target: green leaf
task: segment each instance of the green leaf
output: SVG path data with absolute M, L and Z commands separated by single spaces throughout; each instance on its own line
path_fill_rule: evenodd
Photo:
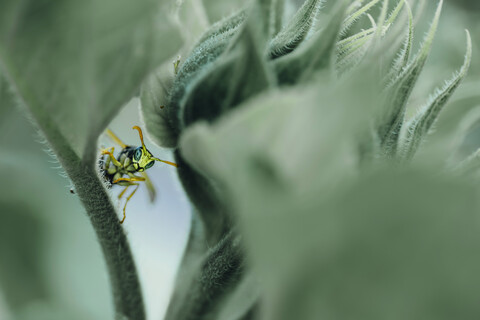
M 252 11 L 252 15 L 248 19 L 244 27 L 230 45 L 227 51 L 221 56 L 208 68 L 203 68 L 200 75 L 191 82 L 186 89 L 185 97 L 181 102 L 180 114 L 182 122 L 181 131 L 196 122 L 202 120 L 212 121 L 235 108 L 243 101 L 269 89 L 273 82 L 270 72 L 265 64 L 262 50 L 264 42 L 257 38 L 258 32 L 261 32 L 256 24 L 257 11 Z M 179 177 L 191 201 L 197 209 L 204 226 L 208 241 L 211 245 L 215 245 L 230 226 L 230 218 L 228 214 L 228 206 L 219 200 L 217 186 L 192 168 L 183 159 L 182 154 L 176 153 L 176 161 L 181 164 L 178 168 Z
M 312 169 L 316 173 L 326 175 L 321 181 L 327 183 L 330 172 L 328 165 L 339 165 L 337 162 L 330 163 L 335 154 L 352 151 L 345 147 L 350 141 L 357 141 L 359 131 L 368 133 L 370 129 L 369 121 L 378 104 L 374 93 L 378 92 L 376 87 L 372 86 L 371 75 L 367 72 L 350 79 L 333 83 L 329 75 L 319 75 L 318 79 L 307 85 L 268 93 L 246 101 L 242 105 L 210 126 L 204 122 L 193 125 L 182 136 L 180 150 L 185 160 L 198 172 L 214 181 L 220 191 L 226 192 L 226 187 L 234 181 L 240 186 L 247 177 L 241 169 L 246 167 L 260 178 L 259 173 L 278 178 L 279 182 L 292 179 L 308 179 Z M 299 161 L 308 159 L 309 165 Z M 349 95 L 341 94 L 350 91 Z M 288 156 L 295 153 L 295 157 Z
M 377 28 L 372 26 L 371 28 L 364 30 L 360 31 L 357 33 L 347 38 L 345 38 L 337 42 L 337 53 L 338 57 L 337 60 L 341 60 L 342 57 L 352 53 L 360 47 L 371 39 L 371 37 L 375 32 Z
M 220 203 L 228 203 L 229 215 L 239 206 L 250 204 L 243 203 L 231 192 L 238 187 L 245 191 L 245 182 L 253 176 L 258 178 L 258 183 L 249 190 L 265 201 L 270 203 L 269 190 L 286 187 L 283 183 L 295 177 L 312 181 L 308 176 L 313 172 L 323 175 L 325 183 L 330 182 L 331 161 L 339 152 L 348 157 L 344 152 L 344 137 L 352 132 L 358 132 L 359 125 L 369 118 L 368 113 L 358 114 L 354 112 L 363 108 L 349 108 L 357 100 L 367 101 L 359 97 L 370 92 L 357 83 L 351 83 L 347 87 L 337 88 L 325 81 L 310 85 L 307 89 L 286 90 L 272 92 L 249 99 L 214 123 L 211 127 L 201 121 L 186 129 L 180 141 L 180 149 L 182 156 L 194 170 L 214 183 Z M 263 313 L 264 291 L 255 287 L 255 283 L 248 284 L 248 278 L 243 278 L 232 291 L 218 302 L 218 319 L 246 319 L 257 307 L 256 296 L 261 293 L 260 308 Z M 343 96 L 337 102 L 333 98 L 348 88 L 360 95 L 350 96 Z M 342 126 L 331 126 L 340 118 L 346 120 Z M 264 185 L 263 180 L 271 177 L 276 183 Z M 333 143 L 328 137 L 337 137 L 341 143 Z M 307 159 L 309 163 L 299 166 L 299 159 Z M 367 110 L 376 104 L 366 103 L 363 110 Z M 232 313 L 225 317 L 227 311 Z M 296 188 L 289 184 L 288 188 Z M 232 190 L 232 183 L 236 185 Z M 264 280 L 261 275 L 258 279 Z M 233 318 L 236 313 L 239 317 Z M 249 269 L 244 273 L 249 274 Z M 302 189 L 297 190 L 302 193 Z
M 247 16 L 246 10 L 241 10 L 236 12 L 225 18 L 213 24 L 200 38 L 197 46 L 201 46 L 202 43 L 211 38 L 215 37 L 219 35 L 227 32 L 233 29 L 237 29 L 245 20 Z
M 374 21 L 372 17 L 372 24 L 376 25 L 375 39 L 378 41 L 382 36 L 384 32 L 383 31 L 384 26 L 388 27 L 388 23 L 386 22 L 388 10 L 389 0 L 384 0 L 378 17 L 376 22 Z M 399 10 L 395 9 L 392 15 L 394 18 L 398 14 Z M 397 7 L 398 9 L 398 6 L 403 5 L 403 1 L 399 1 Z
M 0 197 L 1 240 L 0 257 L 2 267 L 0 269 L 0 290 L 3 295 L 1 302 L 8 302 L 15 319 L 27 319 L 22 317 L 27 310 L 38 310 L 37 319 L 53 319 L 41 316 L 47 311 L 60 308 L 68 310 L 70 316 L 62 319 L 113 319 L 113 310 L 112 299 L 101 250 L 83 213 L 83 209 L 77 198 L 69 193 L 65 179 L 60 176 L 58 169 L 54 170 L 51 157 L 41 150 L 46 147 L 31 139 L 37 136 L 30 123 L 18 109 L 14 111 L 5 125 L 0 128 L 5 139 L 0 139 L 0 149 L 9 151 L 0 154 L 0 175 L 9 182 L 7 188 L 3 188 Z M 74 317 L 83 314 L 83 317 Z
M 172 146 L 177 144 L 177 140 L 181 130 L 181 105 L 185 97 L 187 91 L 194 81 L 208 70 L 212 68 L 211 66 L 217 59 L 227 49 L 231 42 L 233 37 L 238 34 L 240 27 L 245 19 L 245 12 L 239 12 L 224 20 L 212 26 L 201 38 L 199 42 L 181 65 L 175 78 L 168 96 L 168 102 L 165 107 L 166 115 L 166 119 L 170 128 L 169 139 L 171 142 L 167 143 Z M 164 118 L 163 115 L 158 115 L 152 114 L 153 117 L 160 118 Z M 165 139 L 161 136 L 157 136 L 157 140 Z M 161 92 L 162 88 L 157 88 L 156 91 Z M 153 107 L 157 110 L 160 106 Z
M 193 44 L 209 27 L 209 20 L 205 9 L 202 0 L 178 0 L 175 4 L 175 9 L 173 14 L 174 20 L 181 33 L 184 43 L 187 47 Z
M 169 304 L 165 319 L 198 319 L 239 320 L 255 311 L 259 296 L 258 291 L 259 287 L 255 277 L 250 272 L 246 273 L 243 264 L 243 256 L 239 253 L 239 237 L 228 231 L 222 235 L 220 241 L 213 242 L 211 237 L 203 227 L 207 226 L 199 219 L 200 215 L 193 211 L 191 229 L 185 253 L 176 279 L 174 292 Z M 208 289 L 208 295 L 204 293 Z
M 141 106 L 140 111 L 142 119 L 150 139 L 159 146 L 167 148 L 172 148 L 176 146 L 176 138 L 173 130 L 168 120 L 167 107 L 168 109 L 168 94 L 171 89 L 174 77 L 173 72 L 174 69 L 172 64 L 168 63 L 159 70 L 147 78 L 142 85 L 140 95 Z
M 76 193 L 84 205 L 104 254 L 110 278 L 117 318 L 145 319 L 141 290 L 132 254 L 123 229 L 119 223 L 116 211 L 95 166 L 97 155 L 97 138 L 122 105 L 133 97 L 142 81 L 151 70 L 176 51 L 181 42 L 178 32 L 170 21 L 164 6 L 150 0 L 130 1 L 126 0 L 86 1 L 65 0 L 60 2 L 52 0 L 31 0 L 21 1 L 8 0 L 0 2 L 0 65 L 2 69 L 22 104 L 27 108 L 75 187 Z
M 333 62 L 335 46 L 339 35 L 339 31 L 346 8 L 346 1 L 341 1 L 336 7 L 332 13 L 329 21 L 324 29 L 318 32 L 306 43 L 293 52 L 272 61 L 273 67 L 277 75 L 279 84 L 293 84 L 308 80 L 318 71 L 329 68 Z
M 429 54 L 438 24 L 442 7 L 443 0 L 440 0 L 433 21 L 420 50 L 415 58 L 402 72 L 393 82 L 386 91 L 386 110 L 385 115 L 380 119 L 379 126 L 379 134 L 382 140 L 382 147 L 386 156 L 391 157 L 396 155 L 399 136 L 401 130 L 404 123 L 405 112 L 408 99 L 421 72 Z
M 269 50 L 270 58 L 274 59 L 287 54 L 295 50 L 307 37 L 312 31 L 314 29 L 316 20 L 324 1 L 322 0 L 307 0 L 288 23 L 271 41 L 269 45 Z M 275 1 L 279 3 L 279 0 Z
M 466 158 L 474 153 L 478 147 L 476 136 L 476 131 L 480 122 L 480 106 L 471 103 L 471 99 L 463 102 L 459 101 L 451 101 L 448 108 L 444 108 L 441 115 L 435 124 L 435 134 L 429 134 L 425 140 L 421 144 L 414 156 L 415 163 L 431 163 L 433 159 L 449 169 L 461 168 Z M 402 138 L 405 137 L 406 132 L 403 132 Z M 458 91 L 465 86 L 461 85 Z M 453 96 L 458 98 L 458 93 Z
M 165 6 L 160 6 L 149 0 L 141 0 L 134 3 L 126 0 L 97 2 L 93 1 L 81 2 L 67 0 L 60 3 L 51 0 L 29 1 L 20 2 L 12 0 L 5 0 L 0 5 L 0 62 L 10 81 L 15 82 L 15 86 L 22 96 L 29 96 L 28 104 L 32 113 L 48 117 L 66 139 L 78 156 L 93 164 L 96 155 L 95 146 L 97 138 L 121 106 L 127 102 L 137 91 L 141 82 L 148 73 L 163 60 L 174 53 L 180 45 L 180 38 L 176 29 L 169 20 Z
M 190 319 L 212 319 L 214 314 L 221 306 L 222 300 L 234 290 L 243 277 L 244 269 L 244 261 L 239 239 L 233 232 L 229 232 L 218 244 L 210 249 L 201 261 L 196 260 L 195 266 L 200 268 L 194 269 L 190 269 L 190 274 L 187 275 L 189 282 L 182 285 L 184 289 L 182 299 L 174 299 L 170 306 L 165 319 L 185 320 Z
M 355 67 L 363 59 L 369 48 L 375 35 L 377 30 L 377 26 L 375 26 L 366 30 L 363 30 L 356 34 L 342 40 L 337 43 L 337 51 L 335 64 L 337 72 L 340 75 L 344 74 Z
M 454 166 L 453 171 L 454 173 L 462 175 L 466 177 L 472 177 L 472 176 L 478 179 L 478 174 L 480 167 L 480 149 L 477 149 L 475 152 L 470 155 L 464 160 L 455 167 Z
M 408 6 L 408 1 L 406 0 L 399 0 L 397 3 L 397 4 L 393 10 L 389 15 L 385 22 L 386 25 L 390 25 L 394 23 L 399 15 L 404 5 Z
M 389 72 L 387 79 L 395 79 L 402 71 L 408 64 L 409 59 L 410 59 L 413 41 L 413 33 L 414 29 L 413 25 L 414 23 L 413 18 L 413 14 L 408 1 L 405 0 L 405 5 L 408 15 L 408 32 L 405 40 L 404 45 L 398 56 L 394 62 Z
M 346 17 L 342 24 L 341 30 L 341 34 L 345 34 L 352 24 L 369 11 L 372 7 L 376 5 L 380 0 L 372 0 L 354 12 L 353 12 Z M 349 9 L 353 9 L 355 7 L 351 6 L 350 7 Z
M 272 85 L 274 80 L 263 56 L 263 40 L 260 35 L 261 31 L 257 19 L 261 19 L 255 10 L 251 10 L 248 20 L 238 36 L 234 39 L 229 48 L 210 68 L 203 70 L 199 76 L 189 84 L 185 97 L 181 104 L 180 114 L 182 118 L 182 129 L 199 120 L 205 120 L 212 121 L 223 113 L 233 108 L 244 100 L 267 89 Z
M 204 242 L 212 246 L 216 245 L 232 225 L 231 218 L 228 213 L 226 204 L 219 200 L 218 192 L 219 194 L 218 186 L 209 179 L 195 170 L 185 161 L 180 153 L 176 150 L 175 155 L 175 159 L 178 166 L 178 175 L 183 187 L 191 202 L 196 210 L 195 214 L 198 215 L 204 235 Z
M 8 120 L 9 115 L 13 109 L 15 104 L 12 92 L 10 92 L 9 85 L 5 78 L 3 76 L 0 69 L 0 125 L 1 125 Z
M 254 319 L 258 318 L 261 300 L 260 287 L 261 286 L 254 272 L 249 271 L 244 274 L 241 280 L 231 293 L 221 301 L 221 306 L 215 315 L 216 319 L 221 320 L 245 320 L 254 318 Z
M 272 0 L 271 3 L 271 10 L 269 26 L 269 34 L 270 38 L 274 37 L 279 33 L 283 26 L 283 20 L 285 8 L 285 0 Z
M 364 59 L 370 49 L 370 60 L 367 62 L 382 68 L 378 63 L 378 58 L 385 59 L 385 47 L 391 45 L 391 37 L 386 41 L 382 41 L 385 35 L 391 28 L 392 24 L 396 21 L 403 6 L 405 0 L 400 0 L 387 18 L 386 16 L 388 8 L 387 3 L 384 1 L 377 23 L 371 17 L 372 27 L 368 29 L 359 31 L 358 33 L 338 41 L 336 50 L 337 54 L 336 61 L 336 65 L 337 73 L 342 75 L 353 69 L 356 66 Z
M 442 89 L 438 89 L 433 96 L 431 96 L 427 104 L 418 111 L 417 115 L 407 122 L 405 126 L 406 136 L 401 143 L 400 148 L 401 156 L 408 160 L 411 159 L 437 119 L 440 113 L 462 81 L 466 75 L 470 65 L 472 57 L 472 45 L 470 35 L 468 31 L 466 31 L 467 41 L 467 46 L 465 60 L 460 70 L 455 74 L 453 78 L 446 83 Z
M 186 130 L 180 141 L 182 155 L 194 168 L 217 183 L 238 222 L 238 227 L 254 271 L 260 280 L 262 318 L 276 320 L 333 318 L 346 319 L 381 319 L 388 318 L 449 319 L 457 314 L 469 319 L 480 312 L 474 293 L 480 288 L 480 281 L 475 280 L 480 261 L 476 253 L 479 249 L 479 226 L 476 216 L 479 204 L 477 200 L 478 189 L 463 181 L 436 174 L 435 168 L 397 171 L 393 166 L 371 172 L 359 169 L 355 156 L 355 144 L 362 135 L 368 132 L 371 117 L 378 102 L 371 97 L 380 94 L 376 87 L 370 86 L 371 74 L 354 74 L 355 78 L 333 85 L 324 78 L 301 88 L 284 89 L 251 99 L 213 124 L 197 123 Z
M 192 168 L 189 163 L 185 162 L 182 155 L 177 151 L 175 155 L 180 180 L 188 196 L 196 209 L 192 219 L 193 228 L 177 281 L 175 290 L 167 312 L 166 319 L 212 319 L 213 314 L 219 312 L 222 301 L 228 298 L 242 280 L 243 258 L 239 250 L 239 239 L 231 230 L 233 224 L 225 202 L 219 200 L 219 188 L 213 181 Z M 167 109 L 173 117 L 178 117 L 175 112 L 182 116 L 182 127 L 176 127 L 179 132 L 199 118 L 209 117 L 216 118 L 242 101 L 264 89 L 270 85 L 270 79 L 264 80 L 264 58 L 261 54 L 260 43 L 253 31 L 257 26 L 247 21 L 243 28 L 238 30 L 245 18 L 242 13 L 214 27 L 203 36 L 201 42 L 181 67 L 175 80 Z M 223 103 L 225 110 L 219 110 L 217 101 Z
M 378 172 L 360 179 L 342 191 L 336 191 L 335 200 L 322 206 L 318 199 L 319 190 L 312 190 L 311 197 L 303 197 L 295 203 L 280 196 L 273 198 L 280 203 L 271 206 L 257 202 L 259 210 L 241 211 L 246 227 L 252 226 L 248 248 L 255 252 L 265 290 L 265 319 L 314 319 L 336 317 L 340 319 L 403 319 L 407 318 L 426 319 L 450 319 L 454 317 L 471 318 L 480 312 L 479 308 L 472 296 L 480 287 L 480 281 L 473 281 L 480 262 L 478 255 L 474 254 L 478 249 L 478 224 L 475 219 L 478 202 L 475 195 L 477 190 L 464 183 L 435 178 L 423 172 Z M 253 245 L 260 242 L 269 244 Z
M 36 208 L 32 208 L 30 204 L 23 204 L 15 203 L 20 199 L 14 199 L 10 200 L 2 197 L 0 200 L 0 206 L 2 211 L 0 229 L 0 248 L 2 264 L 0 275 L 0 286 L 4 292 L 8 293 L 5 298 L 9 306 L 12 310 L 17 310 L 37 300 L 41 300 L 50 298 L 46 281 L 42 276 L 42 261 L 41 253 L 43 252 L 41 243 L 45 238 L 47 231 L 47 227 L 38 215 L 34 214 Z
M 62 305 L 57 305 L 45 303 L 37 303 L 31 305 L 27 307 L 23 310 L 15 314 L 15 320 L 62 320 L 66 319 L 75 320 L 81 320 L 92 316 L 88 314 L 75 310 L 69 309 L 68 306 Z

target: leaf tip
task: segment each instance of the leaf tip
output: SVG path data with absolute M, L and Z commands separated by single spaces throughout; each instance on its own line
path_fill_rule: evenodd
M 466 36 L 467 42 L 467 51 L 466 55 L 465 60 L 471 61 L 472 53 L 473 49 L 472 48 L 472 44 L 471 35 L 468 29 L 465 29 Z

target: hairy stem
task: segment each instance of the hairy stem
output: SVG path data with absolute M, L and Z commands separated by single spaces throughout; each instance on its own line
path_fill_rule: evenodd
M 145 315 L 141 290 L 132 254 L 125 234 L 120 224 L 114 207 L 92 163 L 86 163 L 75 153 L 66 139 L 45 111 L 38 107 L 40 105 L 35 96 L 30 91 L 27 85 L 21 82 L 19 76 L 6 60 L 0 56 L 0 63 L 8 79 L 14 88 L 22 104 L 27 107 L 63 167 L 75 186 L 76 191 L 86 210 L 88 216 L 96 233 L 105 258 L 110 279 L 114 301 L 116 319 L 143 320 Z

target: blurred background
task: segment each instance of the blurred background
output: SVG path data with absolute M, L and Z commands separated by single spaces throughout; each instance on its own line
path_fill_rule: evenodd
M 48 148 L 22 108 L 17 106 L 7 85 L 0 86 L 0 174 L 2 181 L 0 188 L 0 319 L 72 319 L 72 315 L 78 315 L 78 319 L 113 319 L 112 303 L 105 264 L 94 234 L 84 210 L 76 196 L 69 192 L 70 184 L 56 161 L 48 152 Z M 148 172 L 157 190 L 157 201 L 150 203 L 143 185 L 127 206 L 127 216 L 124 226 L 128 235 L 136 261 L 144 294 L 148 319 L 160 320 L 165 312 L 189 228 L 190 218 L 190 206 L 172 167 L 158 163 Z M 463 100 L 452 103 L 459 108 L 472 108 L 467 97 L 478 95 L 480 80 L 480 0 L 447 0 L 430 58 L 413 95 L 412 104 L 418 106 L 425 98 L 422 93 L 443 84 L 462 63 L 465 50 L 464 28 L 469 28 L 473 38 L 474 56 L 469 75 L 457 94 Z M 126 144 L 139 145 L 138 135 L 131 126 L 140 124 L 137 99 L 132 99 L 109 126 Z M 230 13 L 242 3 L 213 0 L 204 0 L 211 23 Z M 417 45 L 431 19 L 437 1 L 428 1 L 425 23 L 418 26 L 415 32 Z M 480 126 L 465 143 L 465 154 L 479 147 L 480 141 Z M 156 147 L 147 139 L 146 144 L 155 156 L 168 160 L 172 158 L 170 152 Z M 99 144 L 107 147 L 115 145 L 106 137 L 102 137 Z M 299 6 L 303 1 L 295 0 L 290 7 Z M 113 199 L 120 190 L 114 188 L 112 192 Z

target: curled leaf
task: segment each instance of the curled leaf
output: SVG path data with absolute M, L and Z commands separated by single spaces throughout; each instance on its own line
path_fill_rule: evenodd
M 341 24 L 341 20 L 345 13 L 346 5 L 346 1 L 341 1 L 336 7 L 324 29 L 318 32 L 306 43 L 290 54 L 279 58 L 272 61 L 273 67 L 277 75 L 279 84 L 293 84 L 305 81 L 311 77 L 315 73 L 323 69 L 329 68 L 333 62 L 335 47 L 339 34 Z
M 362 16 L 368 12 L 371 8 L 377 4 L 380 0 L 372 0 L 366 4 L 362 7 L 348 15 L 345 19 L 342 24 L 341 30 L 341 34 L 345 34 L 349 27 Z M 348 9 L 352 9 L 356 7 L 355 6 L 352 6 Z M 354 3 L 352 5 L 356 5 L 358 1 Z
M 252 23 L 256 16 L 251 16 L 235 40 L 231 44 L 228 52 L 223 55 L 209 68 L 205 70 L 190 84 L 185 93 L 185 97 L 181 104 L 180 114 L 182 118 L 182 129 L 199 120 L 206 120 L 211 121 L 248 98 L 270 87 L 273 82 L 273 78 L 263 55 L 263 41 L 258 35 L 261 31 Z
M 404 123 L 405 112 L 408 99 L 423 68 L 428 57 L 437 28 L 443 2 L 443 0 L 440 0 L 431 26 L 420 49 L 415 58 L 401 73 L 386 90 L 386 108 L 385 115 L 380 119 L 379 128 L 379 134 L 382 140 L 382 147 L 386 156 L 392 156 L 396 154 L 397 150 L 398 140 L 400 132 Z
M 418 111 L 420 112 L 405 124 L 406 135 L 405 139 L 400 147 L 402 156 L 406 159 L 412 158 L 419 146 L 434 124 L 443 108 L 465 77 L 470 66 L 472 55 L 472 45 L 470 35 L 468 31 L 466 31 L 467 43 L 466 53 L 463 65 L 453 78 L 446 83 L 442 89 L 437 89 L 434 95 L 430 97 L 429 102 Z
M 141 106 L 140 108 L 142 119 L 151 140 L 161 147 L 170 148 L 175 147 L 175 139 L 174 130 L 172 129 L 168 120 L 167 112 L 168 104 L 168 96 L 173 80 L 173 74 L 170 73 L 158 72 L 151 75 L 142 85 L 140 95 Z M 168 68 L 170 69 L 172 65 L 168 64 Z
M 307 0 L 288 23 L 271 41 L 269 45 L 269 50 L 270 58 L 275 59 L 291 52 L 297 48 L 305 39 L 314 27 L 316 19 L 324 1 L 322 0 Z
M 337 44 L 337 48 L 336 67 L 338 74 L 342 75 L 353 69 L 356 66 L 361 62 L 370 49 L 370 57 L 369 64 L 378 65 L 378 57 L 385 58 L 385 48 L 387 44 L 386 40 L 384 45 L 381 41 L 385 35 L 391 28 L 392 24 L 396 21 L 402 8 L 403 8 L 405 0 L 400 0 L 387 18 L 387 13 L 388 7 L 387 2 L 383 1 L 382 9 L 376 23 L 369 13 L 368 15 L 372 24 L 372 27 L 368 29 L 359 31 L 358 33 L 350 36 L 341 40 Z M 390 41 L 388 43 L 390 46 Z
M 413 29 L 414 29 L 413 25 L 414 23 L 413 18 L 413 14 L 409 4 L 406 0 L 404 0 L 406 9 L 408 14 L 408 32 L 405 39 L 403 48 L 402 49 L 393 63 L 388 75 L 387 78 L 388 79 L 396 78 L 407 65 L 411 55 L 412 46 L 413 42 Z
M 171 130 L 171 137 L 169 145 L 173 146 L 177 144 L 177 140 L 181 130 L 181 104 L 185 97 L 186 92 L 196 78 L 205 73 L 217 59 L 229 46 L 234 36 L 238 33 L 239 29 L 245 18 L 244 12 L 240 12 L 212 26 L 201 38 L 198 44 L 192 50 L 192 51 L 180 67 L 172 85 L 172 89 L 169 93 L 168 100 L 166 107 L 166 120 Z

